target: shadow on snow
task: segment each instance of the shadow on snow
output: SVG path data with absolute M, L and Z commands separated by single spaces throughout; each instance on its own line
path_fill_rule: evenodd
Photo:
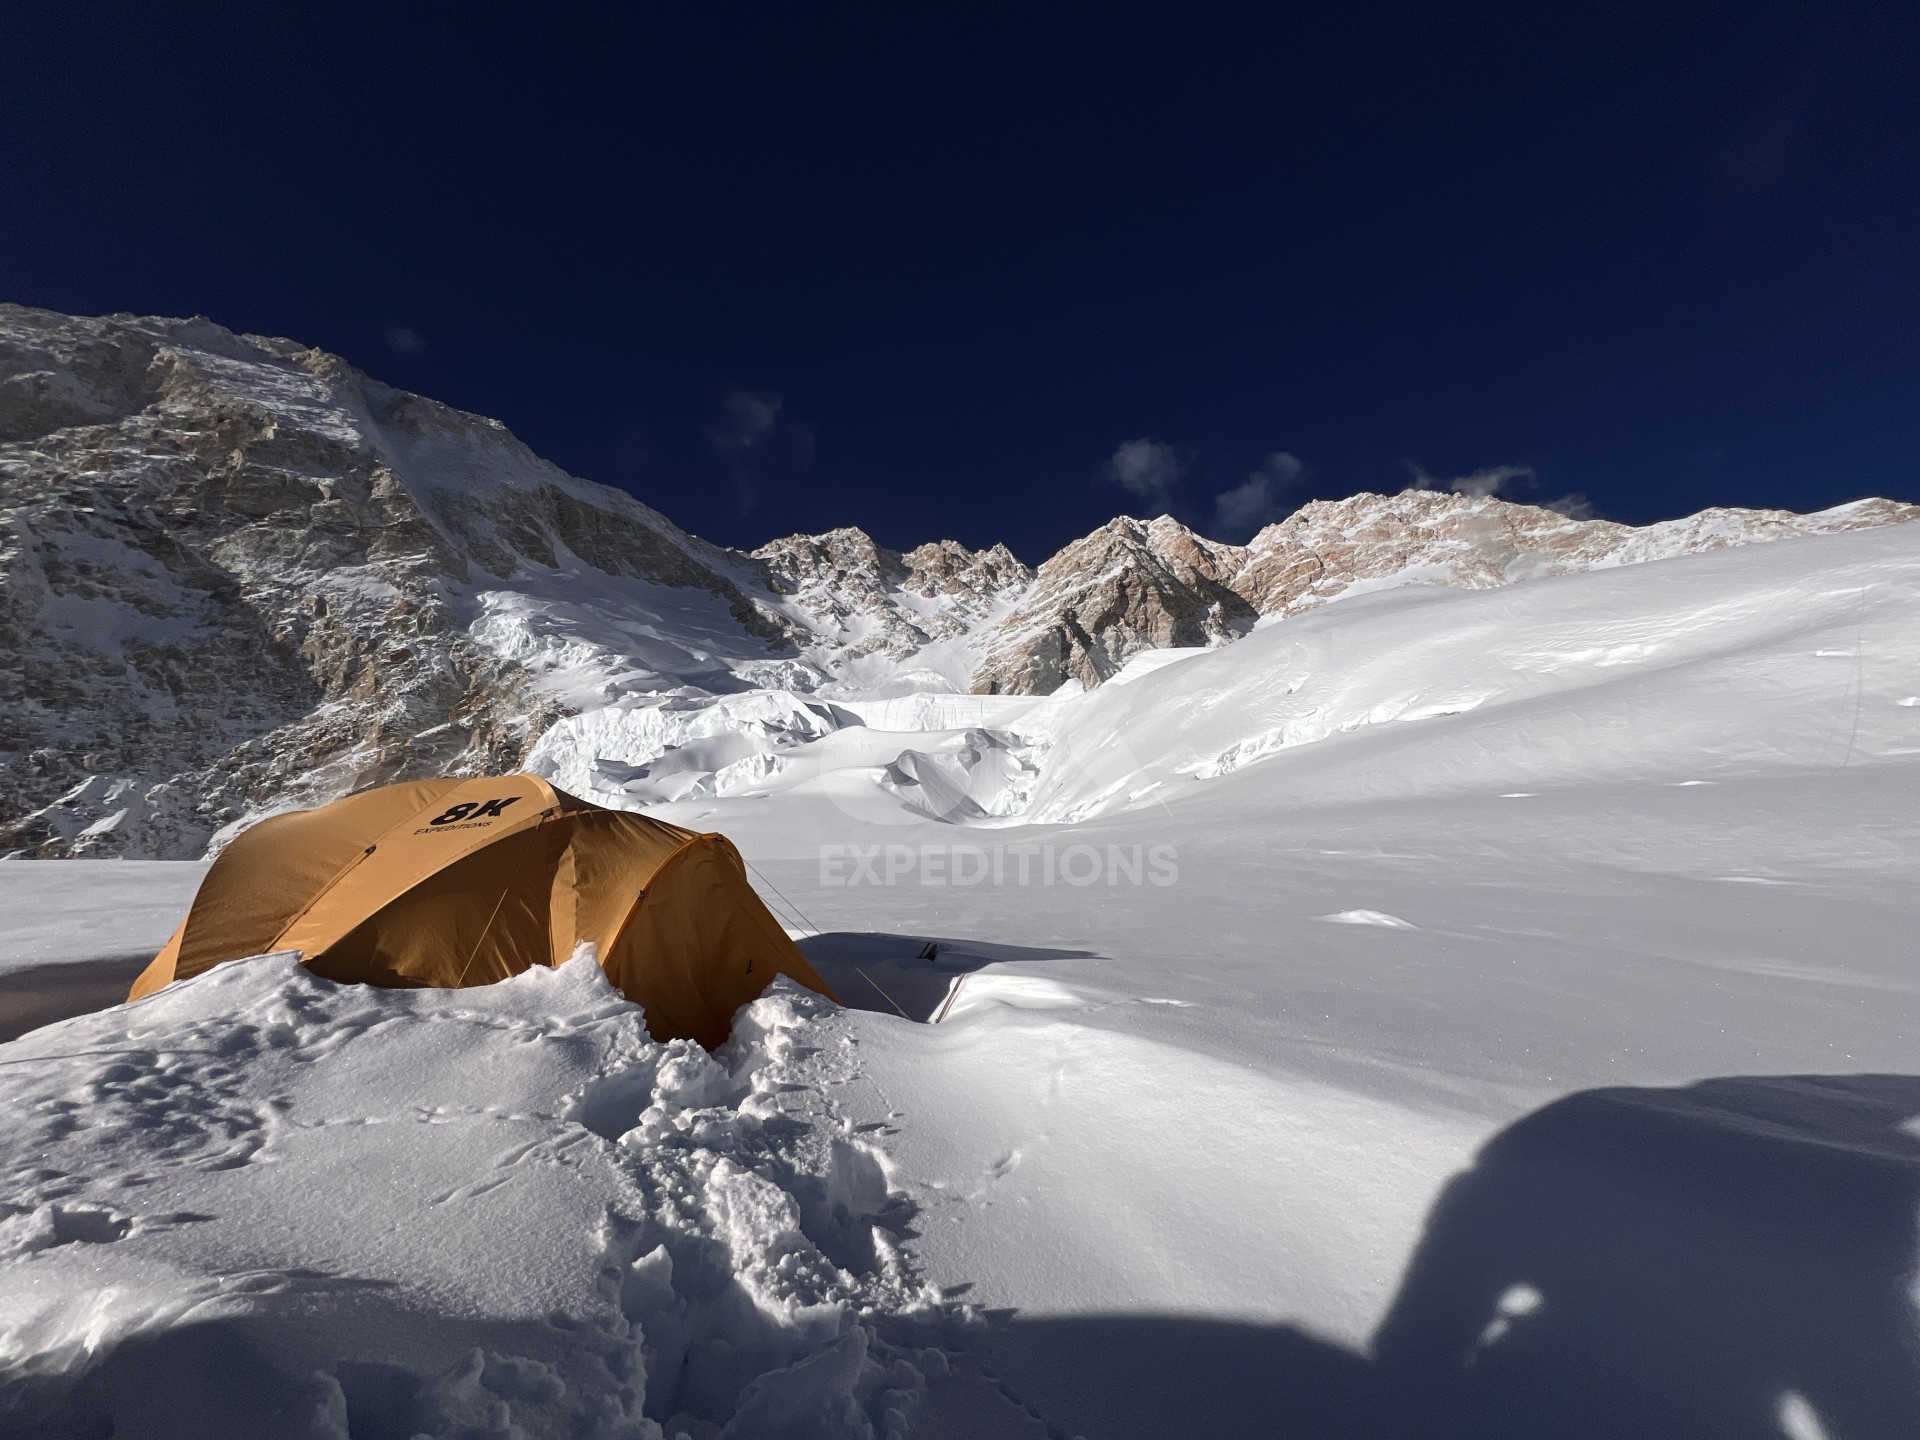
M 1460 1440 L 1654 1440 L 1873 1439 L 1920 1436 L 1920 1355 L 1913 1298 L 1916 1205 L 1920 1203 L 1920 1078 L 1898 1075 L 1731 1077 L 1675 1088 L 1609 1088 L 1571 1094 L 1498 1133 L 1440 1196 L 1398 1293 L 1365 1356 L 1293 1328 L 1144 1315 L 1029 1320 L 1003 1313 L 967 1335 L 956 1379 L 938 1385 L 922 1436 L 1146 1437 L 1185 1434 Z
M 995 963 L 1090 957 L 1091 951 L 1016 946 L 972 940 L 866 932 L 825 932 L 796 942 L 845 1006 L 887 1014 L 901 1014 L 923 1023 L 938 1015 L 957 979 Z

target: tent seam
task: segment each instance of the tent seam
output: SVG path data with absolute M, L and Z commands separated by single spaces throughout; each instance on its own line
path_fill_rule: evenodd
M 607 957 L 612 955 L 625 935 L 638 906 L 666 872 L 684 855 L 698 845 L 720 837 L 711 833 L 700 833 L 683 842 L 661 860 L 660 864 L 647 876 L 645 884 L 639 888 L 630 900 L 608 939 L 602 961 L 604 967 Z
M 500 895 L 465 962 L 453 988 L 464 988 L 466 978 L 507 898 L 525 874 L 527 855 L 523 852 L 501 889 Z M 535 838 L 546 825 L 551 823 L 557 812 L 557 807 L 542 812 L 540 820 L 519 833 L 524 838 Z

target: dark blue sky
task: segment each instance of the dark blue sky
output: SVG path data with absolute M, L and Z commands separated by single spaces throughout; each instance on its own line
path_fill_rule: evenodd
M 1920 8 L 1910 4 L 1306 5 L 708 4 L 376 6 L 15 4 L 0 21 L 0 296 L 63 310 L 191 313 L 323 345 L 387 380 L 496 417 L 575 473 L 627 487 L 695 531 L 729 544 L 857 522 L 888 543 L 1004 540 L 1032 561 L 1122 509 L 1173 508 L 1215 534 L 1309 499 L 1516 466 L 1515 499 L 1585 494 L 1599 513 L 1639 523 L 1719 503 L 1815 508 L 1872 492 L 1920 500 Z M 1217 509 L 1264 462 L 1269 482 Z

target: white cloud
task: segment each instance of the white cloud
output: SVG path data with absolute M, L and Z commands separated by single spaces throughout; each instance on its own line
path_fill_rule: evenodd
M 1118 446 L 1105 467 L 1105 476 L 1151 506 L 1164 511 L 1170 507 L 1172 496 L 1187 468 L 1187 461 L 1172 446 L 1146 437 L 1125 442 Z
M 1216 496 L 1214 504 L 1214 533 L 1226 538 L 1246 539 L 1271 521 L 1281 518 L 1283 511 L 1279 501 L 1280 495 L 1299 479 L 1304 469 L 1303 463 L 1290 452 L 1273 452 L 1241 485 Z
M 1528 465 L 1509 464 L 1482 468 L 1466 475 L 1444 480 L 1434 477 L 1418 465 L 1413 466 L 1414 480 L 1408 488 L 1415 490 L 1447 490 L 1453 493 L 1478 497 L 1495 496 L 1515 480 L 1533 480 L 1535 471 Z
M 723 401 L 721 419 L 707 429 L 710 443 L 723 453 L 740 454 L 764 445 L 776 430 L 785 399 L 778 391 L 737 389 L 730 392 Z
M 395 323 L 386 327 L 384 338 L 389 348 L 399 355 L 412 355 L 425 347 L 425 339 L 413 326 Z
M 1546 502 L 1544 508 L 1574 520 L 1586 520 L 1595 518 L 1596 513 L 1593 505 L 1585 493 L 1573 492 Z
M 756 505 L 762 478 L 805 471 L 812 459 L 815 435 L 809 425 L 781 419 L 785 399 L 777 390 L 737 388 L 725 395 L 718 419 L 706 428 L 707 442 L 732 472 L 739 509 L 744 515 Z

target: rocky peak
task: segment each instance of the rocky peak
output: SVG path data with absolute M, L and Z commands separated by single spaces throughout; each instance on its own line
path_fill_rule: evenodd
M 827 644 L 815 657 L 831 672 L 870 655 L 904 659 L 937 642 L 955 639 L 1006 609 L 1031 582 L 1032 573 L 1001 544 L 979 553 L 950 540 L 928 543 L 904 554 L 881 546 L 858 527 L 845 527 L 816 535 L 792 535 L 761 546 L 751 556 L 766 567 L 772 589 L 790 599 Z
M 1101 683 L 1141 649 L 1214 644 L 1246 632 L 1257 612 L 1221 579 L 1239 568 L 1238 548 L 1209 541 L 1164 515 L 1148 522 L 1121 516 L 1043 562 L 1023 600 L 990 635 L 972 686 L 977 693 L 1047 693 L 1070 679 L 1091 686 Z
M 906 577 L 908 569 L 900 553 L 880 546 L 860 527 L 843 527 L 816 534 L 796 534 L 771 541 L 750 553 L 765 564 L 778 594 L 793 594 L 820 586 L 836 586 L 854 589 L 897 588 Z
M 1338 501 L 1313 501 L 1282 521 L 1264 528 L 1250 541 L 1234 585 L 1263 614 L 1292 614 L 1331 599 L 1357 582 L 1424 569 L 1430 582 L 1476 588 L 1504 583 L 1520 557 L 1564 553 L 1605 544 L 1599 533 L 1626 529 L 1603 521 L 1576 521 L 1549 510 L 1483 497 L 1415 490 L 1393 495 L 1362 494 Z
M 1009 599 L 1032 582 L 1034 572 L 1000 542 L 983 551 L 973 551 L 955 541 L 943 540 L 923 544 L 902 556 L 908 572 L 900 588 L 925 598 L 964 597 L 991 602 Z

